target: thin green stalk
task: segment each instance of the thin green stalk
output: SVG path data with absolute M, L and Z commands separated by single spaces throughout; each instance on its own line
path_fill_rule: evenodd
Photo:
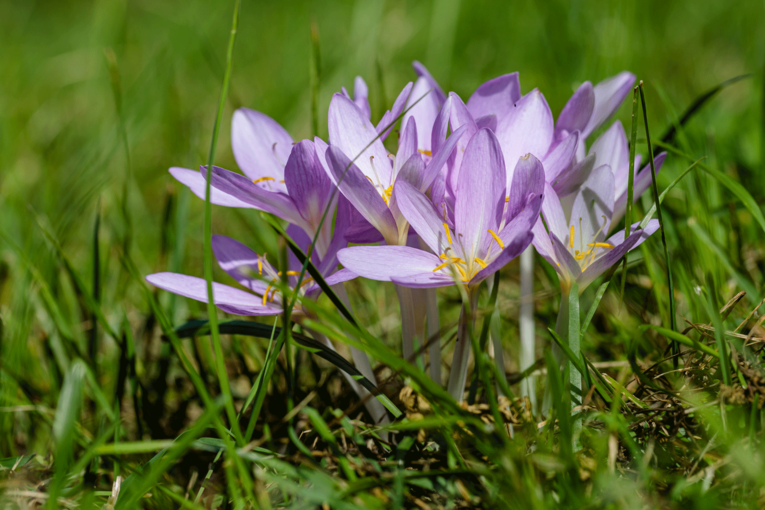
M 638 87 L 633 87 L 633 102 L 631 122 L 631 135 L 629 159 L 628 192 L 628 196 L 625 211 L 625 233 L 624 240 L 628 238 L 631 232 L 633 203 L 634 197 L 634 179 L 635 163 L 636 141 L 637 129 L 638 123 L 636 118 L 637 112 L 637 107 Z M 623 266 L 620 295 L 621 300 L 623 301 L 627 271 L 627 257 L 625 256 L 623 262 Z
M 643 81 L 641 80 L 639 86 L 642 107 L 645 126 L 646 137 L 648 146 L 648 154 L 652 176 L 651 187 L 656 207 L 657 216 L 660 226 L 661 236 L 664 252 L 666 267 L 669 290 L 670 318 L 670 323 L 672 331 L 677 330 L 675 312 L 674 287 L 672 277 L 669 253 L 666 241 L 665 229 L 661 210 L 660 199 L 656 177 L 653 148 L 651 142 L 643 86 Z M 673 354 L 677 354 L 679 350 L 677 343 L 673 342 L 672 347 Z M 675 355 L 673 363 L 677 364 L 677 358 Z
M 225 405 L 231 428 L 238 443 L 243 446 L 243 437 L 237 419 L 230 388 L 218 326 L 217 311 L 214 302 L 213 283 L 212 222 L 211 187 L 212 173 L 219 130 L 230 82 L 233 57 L 233 51 L 238 25 L 241 0 L 235 0 L 235 4 L 231 32 L 228 44 L 226 66 L 222 88 L 208 157 L 205 199 L 204 246 L 204 274 L 207 285 L 207 308 L 210 324 L 211 336 L 214 348 L 219 382 L 222 393 L 226 396 Z
M 460 314 L 457 336 L 450 375 L 448 383 L 448 393 L 458 402 L 462 402 L 464 391 L 471 345 L 470 332 L 475 323 L 475 312 L 478 294 L 477 289 L 467 289 L 467 299 L 464 299 Z

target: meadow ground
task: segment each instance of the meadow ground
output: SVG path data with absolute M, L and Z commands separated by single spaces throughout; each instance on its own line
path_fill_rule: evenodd
M 469 407 L 449 403 L 414 367 L 399 362 L 401 328 L 393 286 L 359 279 L 347 284 L 355 315 L 366 331 L 355 330 L 324 296 L 319 301 L 319 321 L 339 337 L 360 337 L 377 360 L 380 389 L 404 415 L 394 426 L 396 441 L 383 441 L 333 363 L 304 348 L 297 328 L 281 353 L 270 350 L 274 318 L 225 326 L 221 358 L 190 320 L 207 318 L 205 305 L 147 287 L 142 276 L 167 269 L 202 277 L 204 204 L 168 174 L 169 166 L 196 168 L 207 161 L 224 72 L 234 2 L 36 2 L 12 0 L 0 3 L 0 302 L 0 497 L 4 508 L 65 507 L 225 508 L 480 507 L 672 508 L 761 507 L 765 502 L 765 371 L 760 313 L 765 277 L 765 99 L 765 6 L 761 1 L 593 2 L 326 1 L 242 3 L 228 96 L 224 106 L 215 164 L 236 171 L 229 138 L 232 111 L 243 106 L 263 111 L 285 126 L 295 139 L 327 135 L 327 109 L 332 94 L 361 74 L 369 85 L 373 120 L 379 119 L 405 83 L 415 78 L 410 62 L 422 60 L 445 89 L 467 97 L 483 81 L 519 70 L 522 90 L 542 89 L 555 116 L 578 85 L 630 70 L 643 80 L 652 140 L 669 155 L 657 179 L 661 193 L 698 158 L 706 157 L 667 193 L 662 209 L 675 301 L 671 306 L 666 256 L 659 233 L 630 255 L 623 297 L 619 272 L 600 299 L 598 281 L 580 298 L 581 315 L 598 306 L 580 337 L 587 371 L 585 413 L 568 414 L 566 381 L 548 355 L 560 292 L 554 272 L 539 257 L 535 266 L 536 379 L 558 399 L 548 420 L 516 398 L 522 378 L 518 364 L 518 262 L 502 269 L 497 301 L 507 374 L 471 369 Z M 213 208 L 212 231 L 237 238 L 277 259 L 284 249 L 268 220 L 252 210 Z M 460 293 L 452 286 L 439 291 L 444 339 L 453 338 L 460 304 Z M 476 342 L 485 341 L 492 307 L 485 292 L 479 302 Z M 687 120 L 682 113 L 719 84 L 743 75 L 704 102 Z M 228 409 L 240 410 L 243 439 L 231 431 Z M 637 204 L 638 219 L 652 206 L 650 191 Z M 616 115 L 630 131 L 629 99 Z M 636 152 L 648 152 L 641 116 Z M 113 481 L 123 479 L 119 499 L 112 498 Z M 494 385 L 512 398 L 498 404 Z M 215 266 L 216 281 L 233 281 Z M 447 367 L 453 343 L 443 342 Z M 474 362 L 484 369 L 492 364 L 481 355 Z M 257 381 L 271 372 L 265 389 Z

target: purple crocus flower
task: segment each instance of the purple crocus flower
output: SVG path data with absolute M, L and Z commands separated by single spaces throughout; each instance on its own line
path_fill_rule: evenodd
M 615 264 L 629 251 L 638 246 L 659 228 L 658 220 L 650 220 L 644 229 L 638 229 L 639 222 L 632 226 L 630 236 L 625 239 L 624 230 L 607 237 L 613 216 L 615 187 L 613 173 L 608 165 L 603 165 L 591 171 L 585 182 L 571 195 L 573 199 L 562 202 L 552 186 L 546 183 L 542 208 L 542 215 L 548 231 L 539 220 L 534 227 L 534 247 L 557 271 L 564 296 L 568 295 L 573 282 L 577 282 L 580 293 L 600 275 Z
M 505 194 L 506 183 L 504 161 L 498 140 L 491 130 L 483 128 L 476 133 L 468 144 L 462 163 L 461 177 L 458 183 L 453 226 L 434 206 L 430 198 L 406 181 L 396 182 L 393 193 L 404 216 L 431 250 L 431 252 L 407 246 L 364 246 L 345 248 L 338 253 L 338 258 L 343 265 L 358 275 L 375 280 L 390 281 L 409 287 L 440 287 L 460 282 L 472 289 L 515 257 L 531 243 L 531 229 L 537 220 L 541 204 L 544 176 L 541 163 L 531 155 L 521 159 L 509 195 Z

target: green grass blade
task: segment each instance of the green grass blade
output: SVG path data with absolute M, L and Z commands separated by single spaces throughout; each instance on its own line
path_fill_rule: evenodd
M 631 135 L 629 151 L 628 195 L 625 212 L 625 239 L 629 238 L 632 222 L 632 218 L 634 190 L 634 175 L 637 127 L 638 127 L 637 114 L 638 104 L 637 100 L 638 96 L 638 87 L 633 87 L 633 97 L 631 121 Z M 626 285 L 627 261 L 625 256 L 623 263 L 620 297 L 623 300 L 625 285 Z

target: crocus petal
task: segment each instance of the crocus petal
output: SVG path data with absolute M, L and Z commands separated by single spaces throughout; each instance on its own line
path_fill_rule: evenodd
M 468 126 L 463 125 L 452 132 L 452 133 L 433 155 L 422 177 L 420 188 L 421 191 L 426 191 L 432 184 L 447 163 L 449 159 L 468 130 Z
M 286 165 L 284 179 L 288 192 L 301 216 L 312 226 L 317 226 L 322 216 L 330 198 L 332 184 L 318 158 L 314 143 L 309 140 L 303 140 L 294 146 Z
M 453 158 L 448 161 L 449 166 L 447 174 L 447 189 L 453 192 L 457 187 L 459 171 L 467 144 L 479 128 L 465 105 L 461 99 L 457 94 L 450 92 L 449 97 L 451 101 L 450 123 L 453 134 L 457 129 L 464 129 L 461 139 L 457 141 L 457 149 Z
M 391 277 L 392 282 L 406 287 L 415 288 L 432 288 L 443 287 L 456 284 L 454 278 L 439 271 L 435 273 L 429 271 L 427 272 L 421 273 L 409 276 Z
M 280 308 L 272 306 L 269 302 L 264 307 L 261 298 L 251 293 L 218 283 L 213 282 L 213 296 L 215 305 L 227 311 L 234 310 L 228 313 L 235 313 L 239 315 L 272 315 L 280 312 Z M 174 273 L 164 272 L 149 275 L 145 278 L 148 282 L 157 287 L 182 296 L 206 303 L 208 300 L 206 280 L 200 278 Z
M 353 160 L 362 173 L 370 178 L 376 184 L 386 187 L 390 185 L 392 172 L 391 162 L 387 156 L 387 152 L 370 121 L 352 101 L 340 94 L 334 94 L 329 109 L 329 122 L 328 126 L 330 145 L 336 147 Z
M 404 108 L 413 88 L 413 83 L 409 82 L 400 93 L 395 101 L 392 109 L 387 111 L 382 117 L 376 127 L 376 131 L 380 134 L 380 140 L 384 141 L 392 130 L 394 125 Z
M 254 276 L 259 274 L 258 267 L 258 260 L 263 264 L 264 262 L 258 255 L 245 245 L 236 240 L 226 236 L 220 235 L 214 235 L 212 238 L 212 248 L 216 258 L 220 267 L 240 284 L 261 295 L 265 292 L 267 285 L 263 280 L 259 280 Z
M 549 183 L 545 183 L 545 187 L 542 208 L 542 215 L 550 233 L 566 240 L 569 235 L 568 222 L 562 207 L 558 196 Z
M 246 177 L 219 167 L 214 166 L 211 175 L 211 185 L 234 197 L 288 221 L 302 226 L 307 225 L 297 211 L 294 201 L 287 195 L 280 192 L 273 192 L 267 191 L 255 184 Z M 200 170 L 203 176 L 208 173 L 203 165 Z
M 408 160 L 415 154 L 419 154 L 417 150 L 418 141 L 417 140 L 417 132 L 416 121 L 414 118 L 410 118 L 404 128 L 399 140 L 398 150 L 396 155 L 394 175 L 398 178 L 398 175 L 401 169 Z
M 613 215 L 614 199 L 614 192 L 613 175 L 609 167 L 604 165 L 594 170 L 582 186 L 574 199 L 569 220 L 569 227 L 574 233 L 574 248 L 583 252 L 587 250 L 587 244 L 603 241 L 609 229 L 611 219 Z
M 543 194 L 545 185 L 545 170 L 540 161 L 534 156 L 529 154 L 520 158 L 516 166 L 508 193 L 506 217 L 509 220 L 515 217 L 527 205 L 527 199 L 530 194 L 540 196 Z
M 275 120 L 260 112 L 245 108 L 241 108 L 235 111 L 232 121 L 232 148 L 237 163 L 243 172 L 252 180 L 257 180 L 263 178 L 273 178 L 269 180 L 270 188 L 276 191 L 284 191 L 283 178 L 283 170 L 292 148 L 293 138 Z
M 424 151 L 431 151 L 431 136 L 433 125 L 442 105 L 446 101 L 446 96 L 427 70 L 417 61 L 413 65 L 419 76 L 415 83 L 411 94 L 407 102 L 407 112 L 402 119 L 405 124 L 411 116 L 416 118 L 418 130 L 418 149 Z
M 368 87 L 361 76 L 357 76 L 354 81 L 354 93 L 353 100 L 357 107 L 369 118 L 371 117 L 371 111 L 368 99 Z
M 425 170 L 425 162 L 422 156 L 418 153 L 414 153 L 403 165 L 401 170 L 398 175 L 394 185 L 394 189 L 395 191 L 395 186 L 399 181 L 408 183 L 418 189 L 422 189 L 422 181 Z
M 589 177 L 592 171 L 595 167 L 595 155 L 590 155 L 573 165 L 573 167 L 565 172 L 559 177 L 557 181 L 547 181 L 554 182 L 553 187 L 559 197 L 565 197 L 579 190 L 581 186 Z
M 563 172 L 569 168 L 575 156 L 577 147 L 579 143 L 580 134 L 577 130 L 565 136 L 560 142 L 556 144 L 544 158 L 543 163 L 546 179 L 549 182 L 554 183 Z
M 582 274 L 579 278 L 579 284 L 580 292 L 600 275 L 618 262 L 629 251 L 633 249 L 643 242 L 659 228 L 658 220 L 651 220 L 646 227 L 646 229 L 633 231 L 629 237 L 625 240 L 623 231 L 611 237 L 615 242 L 618 238 L 622 242 L 594 261 Z
M 366 220 L 378 230 L 388 242 L 394 242 L 397 237 L 397 229 L 395 221 L 387 205 L 378 191 L 357 166 L 337 147 L 331 146 L 326 153 L 327 163 L 333 173 L 339 189 L 348 200 Z
M 438 151 L 446 140 L 451 112 L 451 108 L 452 100 L 450 96 L 442 106 L 433 124 L 431 135 L 431 150 L 433 154 Z
M 197 196 L 205 201 L 206 188 L 207 182 L 200 173 L 192 170 L 178 167 L 173 167 L 168 170 L 173 177 L 186 186 Z M 250 208 L 256 208 L 256 207 L 224 192 L 216 188 L 211 186 L 211 194 L 210 199 L 212 204 L 229 207 Z
M 657 219 L 651 219 L 641 231 L 642 235 L 632 247 L 633 250 L 641 244 L 649 237 L 659 229 L 660 225 Z M 620 245 L 624 240 L 624 229 L 607 238 L 606 242 L 614 246 Z M 636 222 L 631 227 L 631 235 L 633 235 L 637 230 L 641 222 Z
M 519 76 L 517 72 L 503 75 L 488 81 L 479 86 L 469 99 L 467 103 L 467 108 L 475 119 L 488 115 L 494 114 L 499 119 L 503 119 L 513 110 L 514 104 L 520 100 L 521 96 L 520 89 Z
M 532 243 L 539 254 L 547 260 L 554 269 L 558 270 L 558 264 L 555 258 L 555 253 L 549 234 L 545 229 L 543 221 L 539 219 L 532 229 L 532 233 L 535 235 Z
M 575 131 L 583 131 L 586 127 L 591 117 L 595 103 L 595 96 L 591 82 L 587 81 L 581 85 L 569 100 L 562 110 L 555 127 L 555 132 L 556 138 L 563 137 L 567 133 L 571 133 Z
M 339 193 L 334 225 L 331 240 L 327 251 L 322 257 L 320 271 L 324 274 L 328 272 L 337 265 L 336 255 L 338 250 L 347 246 L 348 242 L 345 236 L 351 224 L 355 211 L 349 201 L 340 193 Z M 331 217 L 328 215 L 324 222 L 331 222 Z M 367 223 L 371 229 L 375 229 Z
M 621 122 L 617 120 L 600 136 L 595 141 L 590 148 L 588 153 L 595 156 L 595 168 L 599 167 L 603 165 L 609 165 L 614 176 L 615 192 L 616 196 L 620 195 L 622 191 L 627 189 L 629 170 L 629 149 L 626 136 Z
M 622 103 L 628 94 L 635 80 L 635 75 L 629 72 L 625 71 L 615 76 L 598 83 L 593 90 L 595 101 L 592 115 L 586 127 L 582 132 L 585 139 L 594 131 L 613 115 Z
M 446 96 L 440 86 L 427 69 L 423 64 L 418 61 L 413 61 L 412 66 L 416 73 L 421 77 L 427 80 L 429 86 L 433 89 L 436 96 L 440 104 L 446 101 Z
M 504 156 L 505 165 L 508 170 L 508 185 L 512 178 L 512 171 L 515 167 L 519 158 L 530 152 L 538 158 L 543 158 L 547 154 L 551 144 L 554 126 L 551 111 L 542 93 L 535 89 L 517 102 L 512 114 L 503 119 L 498 119 L 497 134 Z
M 441 264 L 441 260 L 437 256 L 426 251 L 406 246 L 356 246 L 343 249 L 338 252 L 338 257 L 342 265 L 356 274 L 365 278 L 382 281 L 389 281 L 394 277 L 405 277 L 430 272 Z
M 454 241 L 461 245 L 467 261 L 480 256 L 478 251 L 488 244 L 483 241 L 490 236 L 488 230 L 496 231 L 498 224 L 497 207 L 504 204 L 506 182 L 504 162 L 498 140 L 492 131 L 484 128 L 478 131 L 469 142 L 463 158 L 458 183 L 455 207 L 455 225 L 458 238 Z
M 473 277 L 470 282 L 470 285 L 476 285 L 500 269 L 523 252 L 532 242 L 535 235 L 527 229 L 525 232 L 519 232 L 495 259 Z
M 646 165 L 635 178 L 633 185 L 633 204 L 637 201 L 648 188 L 651 184 L 652 180 L 652 175 L 650 165 Z M 614 217 L 612 223 L 622 218 L 625 213 L 628 193 L 627 187 L 619 194 L 617 193 L 617 198 L 614 205 Z M 666 153 L 661 153 L 654 158 L 654 163 L 656 174 L 658 174 L 666 157 Z
M 478 128 L 487 128 L 493 131 L 496 131 L 497 125 L 497 115 L 487 115 L 482 117 L 475 119 L 475 123 Z
M 560 239 L 556 235 L 551 233 L 550 235 L 550 239 L 555 255 L 556 263 L 556 267 L 559 274 L 565 275 L 566 279 L 571 278 L 578 278 L 581 274 L 581 269 L 579 264 Z
M 394 194 L 401 212 L 420 237 L 434 253 L 441 254 L 449 244 L 443 220 L 439 216 L 432 203 L 426 196 L 415 187 L 405 181 L 397 181 L 394 187 Z

